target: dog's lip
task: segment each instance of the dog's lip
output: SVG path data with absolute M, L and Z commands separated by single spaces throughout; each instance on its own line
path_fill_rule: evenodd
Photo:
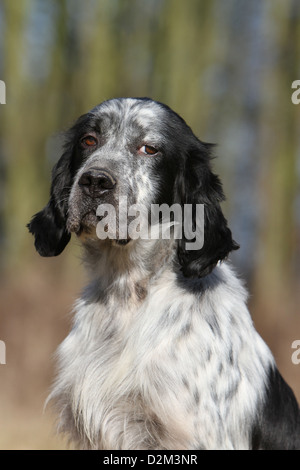
M 88 229 L 88 228 L 92 226 L 90 225 L 84 223 L 84 219 L 88 216 L 92 216 L 95 220 L 95 224 L 91 225 L 96 226 L 97 221 L 101 220 L 100 219 L 96 214 L 96 210 L 88 210 L 83 214 L 79 216 L 75 216 L 70 218 L 67 223 L 67 228 L 70 233 L 75 233 L 76 235 L 80 235 L 84 229 Z
M 88 234 L 93 231 L 91 230 L 96 227 L 98 221 L 99 221 L 104 217 L 100 216 L 97 216 L 95 210 L 89 210 L 81 216 L 77 218 L 77 217 L 68 221 L 68 231 L 74 233 L 78 238 L 84 233 Z M 111 238 L 107 237 L 117 245 L 121 247 L 128 245 L 132 241 L 131 237 L 127 236 L 129 237 L 125 239 Z M 87 216 L 93 216 L 91 217 L 96 220 L 94 224 L 86 224 L 84 220 Z
M 121 246 L 125 246 L 133 240 L 129 237 L 126 239 L 113 239 L 113 240 L 117 245 Z

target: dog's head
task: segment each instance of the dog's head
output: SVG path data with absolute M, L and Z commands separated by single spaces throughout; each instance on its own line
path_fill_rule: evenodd
M 210 169 L 211 145 L 202 143 L 193 133 L 182 118 L 165 105 L 146 98 L 140 99 L 123 98 L 106 101 L 79 118 L 67 134 L 64 153 L 53 169 L 50 199 L 46 207 L 32 218 L 28 226 L 35 239 L 36 250 L 43 256 L 54 256 L 60 254 L 68 243 L 73 232 L 84 239 L 97 238 L 96 228 L 101 220 L 105 220 L 102 228 L 115 243 L 122 245 L 134 242 L 121 223 L 124 209 L 121 205 L 125 199 L 128 207 L 141 206 L 150 211 L 153 205 L 167 204 L 171 206 L 175 203 L 182 207 L 187 204 L 191 209 L 191 228 L 197 226 L 195 205 L 204 204 L 204 244 L 198 249 L 187 249 L 189 240 L 183 230 L 177 246 L 178 257 L 184 276 L 206 276 L 218 262 L 226 257 L 230 251 L 238 248 L 232 237 L 219 204 L 224 199 L 220 179 Z M 184 226 L 184 215 L 180 221 Z M 109 206 L 115 209 L 110 213 Z

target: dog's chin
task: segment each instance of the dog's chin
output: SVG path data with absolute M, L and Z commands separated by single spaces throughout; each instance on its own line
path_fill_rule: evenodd
M 77 237 L 81 240 L 81 242 L 89 241 L 90 240 L 99 241 L 96 231 L 96 226 L 89 226 L 82 224 L 80 224 L 80 228 L 75 233 Z
M 97 235 L 96 231 L 96 227 L 90 227 L 82 226 L 81 230 L 76 234 L 82 243 L 90 243 L 99 245 L 104 244 L 107 246 L 108 243 L 112 246 L 120 247 L 124 247 L 128 245 L 131 241 L 131 239 L 124 239 L 112 238 L 108 237 L 104 239 L 100 239 Z
M 96 229 L 99 219 L 94 213 L 90 213 L 83 216 L 81 220 L 70 220 L 68 224 L 68 230 L 73 233 L 83 242 L 95 242 L 99 243 L 103 242 L 107 243 L 108 242 L 115 246 L 123 247 L 129 244 L 132 238 L 129 237 L 125 239 L 117 238 L 118 234 L 114 237 L 110 236 L 108 228 L 107 231 L 107 238 L 102 239 L 98 237 Z

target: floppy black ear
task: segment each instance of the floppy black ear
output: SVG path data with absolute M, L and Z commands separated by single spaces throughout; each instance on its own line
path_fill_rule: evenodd
M 217 175 L 212 172 L 210 167 L 211 151 L 212 145 L 203 143 L 197 140 L 197 143 L 186 156 L 184 167 L 179 173 L 175 185 L 175 198 L 182 204 L 192 204 L 193 209 L 192 222 L 193 230 L 195 230 L 196 224 L 196 213 L 195 208 L 196 204 L 204 204 L 204 243 L 201 249 L 197 250 L 187 250 L 187 240 L 184 235 L 184 229 L 182 237 L 178 242 L 178 258 L 181 265 L 183 274 L 187 277 L 203 277 L 210 273 L 217 263 L 227 257 L 230 251 L 240 248 L 232 238 L 232 235 L 220 206 L 220 202 L 225 199 L 224 196 L 221 183 Z
M 49 201 L 45 208 L 33 216 L 32 220 L 27 226 L 29 230 L 35 237 L 35 247 L 39 254 L 46 257 L 55 256 L 60 254 L 68 243 L 71 237 L 70 233 L 66 230 L 66 222 L 69 194 L 72 181 L 71 168 L 71 152 L 69 151 L 64 153 L 58 162 L 54 167 L 52 173 L 52 181 Z

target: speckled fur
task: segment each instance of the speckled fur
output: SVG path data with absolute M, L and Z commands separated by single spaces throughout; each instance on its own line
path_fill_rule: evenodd
M 116 99 L 101 104 L 80 119 L 69 133 L 64 153 L 54 170 L 50 200 L 46 208 L 35 216 L 28 226 L 36 239 L 36 249 L 44 256 L 58 255 L 69 241 L 70 232 L 75 232 L 83 243 L 84 259 L 90 280 L 74 309 L 73 327 L 57 351 L 58 372 L 49 399 L 58 411 L 60 430 L 67 433 L 80 449 L 235 449 L 297 447 L 299 426 L 298 407 L 292 393 L 280 380 L 271 352 L 255 330 L 246 305 L 247 297 L 245 289 L 225 258 L 230 251 L 237 248 L 219 205 L 223 198 L 220 182 L 210 169 L 210 147 L 200 142 L 181 118 L 166 106 L 146 99 Z M 198 252 L 187 252 L 184 240 L 127 240 L 124 245 L 115 240 L 99 240 L 96 235 L 96 206 L 106 201 L 117 207 L 121 195 L 127 197 L 130 204 L 139 203 L 149 207 L 153 203 L 205 203 L 205 245 Z M 84 196 L 78 180 L 92 166 L 111 172 L 118 186 L 99 199 Z M 83 134 L 92 130 L 100 143 L 88 154 L 77 146 Z M 141 155 L 140 149 L 145 143 L 159 149 L 156 156 Z M 282 426 L 284 418 L 289 425 Z
M 272 362 L 271 354 L 254 329 L 245 305 L 246 293 L 228 265 L 218 266 L 205 282 L 198 282 L 194 293 L 184 289 L 185 280 L 173 270 L 172 256 L 157 273 L 151 271 L 149 260 L 161 255 L 155 243 L 146 255 L 148 248 L 137 242 L 138 246 L 130 250 L 131 262 L 122 254 L 125 269 L 121 272 L 111 264 L 111 260 L 120 255 L 112 252 L 121 248 L 115 247 L 102 256 L 101 267 L 105 275 L 95 274 L 93 282 L 76 304 L 73 330 L 58 350 L 60 369 L 51 397 L 59 405 L 61 426 L 86 448 L 120 449 L 247 449 L 250 441 L 250 428 L 244 425 L 254 419 L 254 411 L 262 397 L 266 369 Z M 141 301 L 135 294 L 134 283 L 141 279 L 147 283 L 147 296 Z M 95 299 L 96 287 L 108 292 L 104 299 Z

